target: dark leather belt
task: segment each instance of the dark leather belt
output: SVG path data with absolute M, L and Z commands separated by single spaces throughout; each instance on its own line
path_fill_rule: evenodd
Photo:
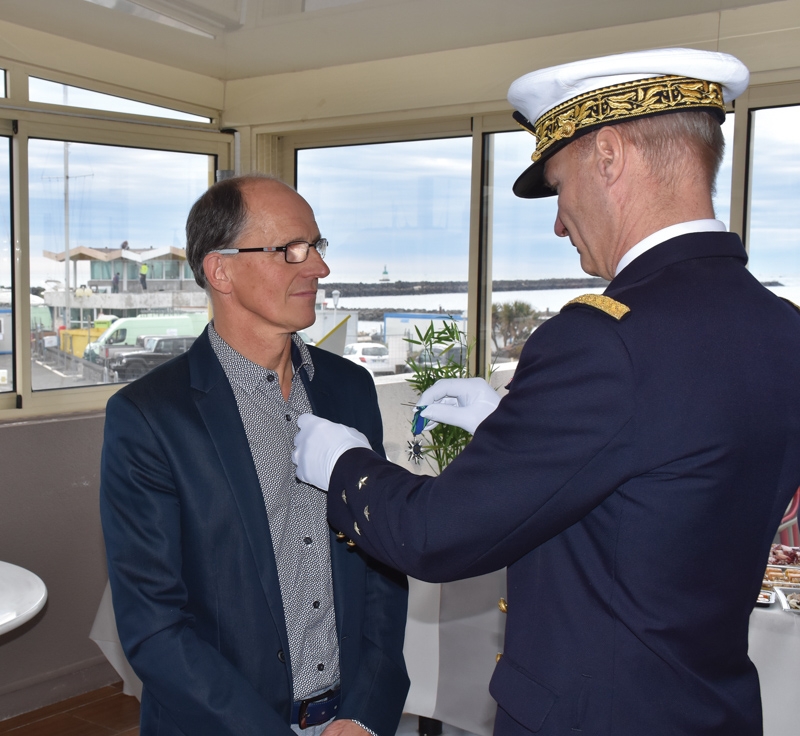
M 336 687 L 316 696 L 292 703 L 291 724 L 298 724 L 301 729 L 325 723 L 336 715 L 341 699 L 340 687 Z

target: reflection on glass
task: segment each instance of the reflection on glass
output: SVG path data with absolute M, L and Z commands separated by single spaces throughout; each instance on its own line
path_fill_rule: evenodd
M 206 295 L 185 272 L 185 219 L 192 204 L 209 185 L 209 174 L 214 168 L 214 159 L 206 155 L 35 139 L 29 140 L 30 246 L 30 288 L 44 300 L 41 318 L 32 319 L 32 383 L 34 391 L 132 379 L 163 361 L 166 344 L 160 346 L 159 356 L 148 355 L 141 338 L 152 336 L 196 338 L 208 320 Z M 148 265 L 147 290 L 143 289 L 140 274 L 141 265 Z M 172 345 L 181 353 L 186 341 Z
M 14 342 L 13 315 L 12 268 L 10 173 L 10 138 L 0 136 L 0 392 L 14 391 L 14 361 L 13 348 Z M 36 310 L 35 298 L 31 296 L 32 313 Z
M 6 71 L 0 68 L 0 97 L 6 97 Z
M 800 158 L 800 145 L 796 134 L 800 121 L 800 106 L 758 110 L 753 113 L 751 140 L 752 150 L 752 162 L 750 186 L 749 233 L 749 267 L 752 273 L 778 295 L 800 304 L 800 209 L 797 204 L 800 199 L 800 170 L 797 163 Z
M 437 325 L 449 315 L 466 317 L 467 299 L 471 149 L 470 138 L 443 139 L 303 150 L 297 151 L 297 184 L 299 193 L 306 198 L 314 210 L 322 235 L 331 242 L 325 258 L 332 273 L 320 287 L 325 293 L 318 306 L 318 320 L 308 331 L 310 338 L 318 342 L 338 324 L 346 331 L 346 345 L 369 341 L 387 346 L 389 367 L 380 366 L 372 372 L 402 372 L 411 354 L 404 337 L 414 337 L 417 325 L 423 330 L 434 320 Z M 367 356 L 361 363 L 371 370 Z
M 144 103 L 33 77 L 29 77 L 29 99 L 34 102 L 97 110 L 204 123 L 210 122 L 209 118 Z

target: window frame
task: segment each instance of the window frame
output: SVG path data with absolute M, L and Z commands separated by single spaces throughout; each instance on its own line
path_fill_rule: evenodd
M 470 368 L 476 375 L 486 375 L 485 344 L 483 321 L 479 317 L 481 298 L 478 294 L 479 285 L 485 282 L 477 277 L 485 266 L 484 247 L 477 236 L 476 223 L 480 213 L 480 198 L 476 198 L 476 171 L 481 172 L 480 151 L 476 149 L 475 123 L 481 119 L 465 115 L 456 117 L 444 117 L 431 120 L 383 123 L 368 126 L 354 126 L 296 131 L 283 134 L 255 129 L 259 162 L 270 172 L 296 187 L 297 151 L 311 148 L 338 147 L 463 137 L 472 137 L 472 158 L 470 192 L 470 219 L 468 253 L 468 287 L 467 340 L 475 345 L 470 357 Z
M 220 132 L 214 124 L 199 123 L 64 107 L 27 102 L 27 75 L 43 77 L 60 82 L 175 109 L 179 106 L 189 112 L 217 119 L 218 111 L 204 110 L 147 95 L 132 97 L 128 92 L 103 84 L 90 84 L 64 75 L 23 68 L 16 63 L 6 65 L 7 97 L 0 100 L 0 134 L 11 137 L 11 212 L 13 252 L 12 261 L 14 353 L 14 391 L 0 393 L 0 422 L 23 419 L 28 417 L 103 410 L 108 399 L 123 384 L 105 384 L 57 389 L 32 390 L 30 340 L 23 338 L 30 334 L 30 307 L 28 155 L 29 139 L 63 141 L 198 154 L 212 157 L 217 165 L 209 167 L 209 184 L 213 183 L 214 170 L 231 169 L 234 158 L 234 135 Z

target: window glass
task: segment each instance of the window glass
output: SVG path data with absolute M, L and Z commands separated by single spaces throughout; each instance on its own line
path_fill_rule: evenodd
M 778 295 L 800 304 L 800 245 L 798 241 L 800 230 L 800 172 L 796 163 L 800 158 L 800 146 L 796 134 L 800 121 L 800 106 L 792 106 L 753 111 L 751 136 L 752 156 L 748 244 L 749 242 L 749 268 L 754 275 Z
M 727 228 L 730 229 L 730 210 L 732 175 L 734 119 L 734 113 L 728 113 L 725 122 L 722 126 L 722 130 L 725 141 L 725 152 L 717 176 L 713 201 L 716 218 L 724 222 Z
M 0 136 L 0 392 L 14 391 L 14 333 L 12 277 L 11 212 L 10 179 L 10 138 Z M 45 318 L 41 313 L 41 300 L 37 295 L 31 295 L 31 305 L 32 319 Z
M 6 97 L 6 71 L 0 68 L 0 97 Z
M 161 362 L 145 356 L 135 360 L 122 360 L 136 348 L 137 338 L 149 335 L 197 336 L 207 321 L 207 295 L 192 281 L 162 278 L 149 284 L 140 279 L 139 265 L 161 263 L 150 259 L 177 246 L 183 247 L 185 219 L 192 204 L 209 185 L 209 172 L 214 170 L 213 156 L 38 139 L 29 140 L 30 242 L 30 286 L 41 291 L 43 302 L 50 314 L 50 323 L 32 329 L 32 386 L 34 390 L 86 385 L 134 378 Z
M 450 314 L 465 321 L 460 323 L 466 331 L 471 157 L 471 140 L 468 137 L 301 150 L 297 151 L 297 188 L 314 209 L 322 235 L 330 241 L 326 259 L 332 273 L 320 286 L 317 323 L 306 331 L 316 343 L 348 317 L 346 343 L 371 342 L 386 345 L 389 360 L 370 366 L 374 373 L 403 372 L 413 349 L 403 338 L 415 336 L 414 327 L 426 328 L 433 320 L 438 327 Z M 349 347 L 346 354 L 356 355 Z
M 131 100 L 34 77 L 29 77 L 29 99 L 34 102 L 97 110 L 204 123 L 210 123 L 209 118 Z
M 485 199 L 488 212 L 486 236 L 489 240 L 492 256 L 492 354 L 495 364 L 517 360 L 523 344 L 532 331 L 574 297 L 587 292 L 601 293 L 606 282 L 584 274 L 574 248 L 567 239 L 557 237 L 553 229 L 557 211 L 557 197 L 527 200 L 516 197 L 511 189 L 514 181 L 529 165 L 535 142 L 535 138 L 525 131 L 487 135 L 485 146 L 490 175 L 485 192 Z
M 169 261 L 163 261 L 162 264 L 163 271 L 162 278 L 172 280 L 180 279 L 180 261 L 171 260 Z

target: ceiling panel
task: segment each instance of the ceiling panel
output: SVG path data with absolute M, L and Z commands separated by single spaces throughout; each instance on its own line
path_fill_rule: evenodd
M 317 68 L 539 37 L 762 4 L 765 0 L 562 0 L 556 3 L 542 0 L 134 0 L 141 6 L 203 29 L 213 38 L 186 32 L 114 9 L 117 0 L 0 0 L 0 19 L 167 65 L 226 80 Z

